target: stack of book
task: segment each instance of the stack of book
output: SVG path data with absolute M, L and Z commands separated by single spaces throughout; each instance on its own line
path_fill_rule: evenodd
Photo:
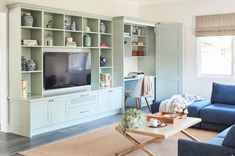
M 27 40 L 23 39 L 22 41 L 22 45 L 33 46 L 37 46 L 38 45 L 38 41 L 36 40 Z
M 101 81 L 100 84 L 101 82 L 101 87 L 110 87 L 111 85 L 111 74 L 109 73 L 101 73 L 100 76 Z
M 66 42 L 66 46 L 71 47 L 77 47 L 77 42 Z
M 26 80 L 22 80 L 22 97 L 23 99 L 27 99 L 28 97 L 28 81 Z

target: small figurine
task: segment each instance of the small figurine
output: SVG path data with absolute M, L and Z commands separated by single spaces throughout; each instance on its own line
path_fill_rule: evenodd
M 90 27 L 86 26 L 84 26 L 83 31 L 86 32 L 91 32 Z
M 76 30 L 76 26 L 75 22 L 72 22 L 70 25 L 70 30 L 76 31 L 74 30 Z
M 47 26 L 47 28 L 53 28 L 53 21 L 51 20 L 49 20 Z

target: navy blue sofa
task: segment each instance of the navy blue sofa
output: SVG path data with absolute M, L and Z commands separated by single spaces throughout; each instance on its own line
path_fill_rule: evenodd
M 208 142 L 207 143 L 191 141 L 187 140 L 179 139 L 178 142 L 178 156 L 235 156 L 235 126 L 231 126 L 233 127 L 228 128 L 219 134 L 219 135 Z
M 215 83 L 214 82 L 212 88 L 211 101 L 207 100 L 197 101 L 188 106 L 189 113 L 188 116 L 193 117 L 198 117 L 202 119 L 202 122 L 194 126 L 194 127 L 199 128 L 211 130 L 218 131 L 220 132 L 234 124 L 235 124 L 235 85 L 227 85 Z M 158 112 L 159 111 L 159 107 L 162 100 L 154 102 L 151 106 L 152 113 Z

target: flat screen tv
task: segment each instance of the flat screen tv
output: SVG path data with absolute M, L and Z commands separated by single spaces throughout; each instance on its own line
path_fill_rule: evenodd
M 90 85 L 91 83 L 91 53 L 89 52 L 45 52 L 44 55 L 44 86 L 45 90 L 57 89 L 61 88 L 74 87 Z

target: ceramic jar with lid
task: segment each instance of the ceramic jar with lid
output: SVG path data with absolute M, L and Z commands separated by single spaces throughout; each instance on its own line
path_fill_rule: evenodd
M 27 69 L 27 61 L 24 56 L 21 56 L 21 69 L 22 71 L 26 71 Z
M 84 47 L 91 47 L 91 36 L 87 34 L 85 34 L 84 37 Z
M 32 13 L 25 13 L 22 17 L 22 25 L 24 26 L 28 26 L 32 27 L 33 25 L 34 20 L 32 15 L 30 14 Z
M 27 65 L 27 70 L 30 71 L 35 71 L 37 66 L 36 62 L 33 60 L 28 60 Z

